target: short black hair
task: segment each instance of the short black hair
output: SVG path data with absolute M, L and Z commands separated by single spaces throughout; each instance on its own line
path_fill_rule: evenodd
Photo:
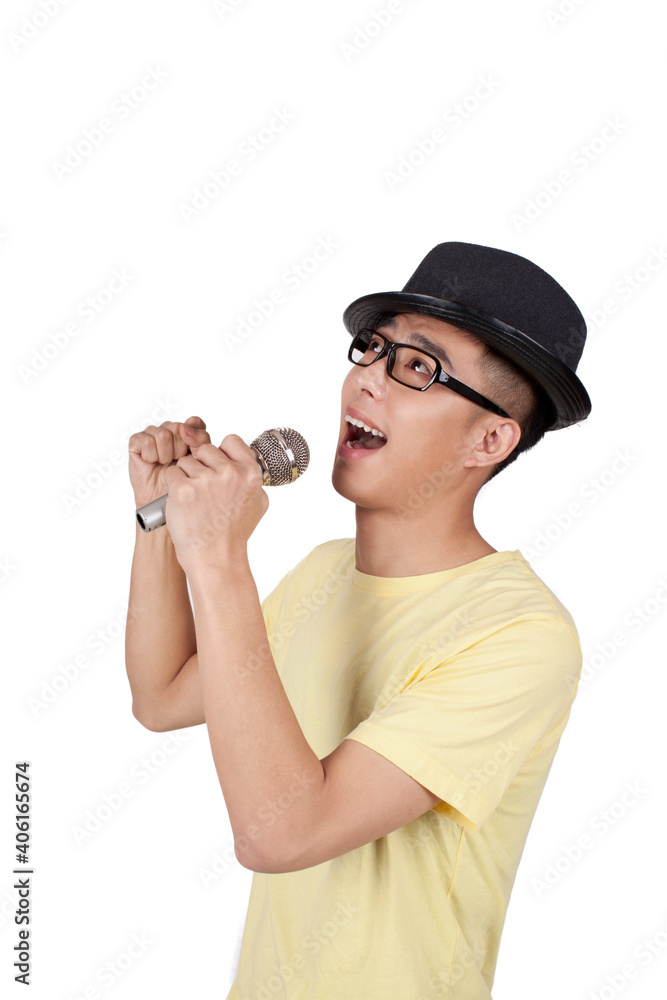
M 539 442 L 554 421 L 556 415 L 553 405 L 539 385 L 512 361 L 489 346 L 484 344 L 485 351 L 478 361 L 484 384 L 482 390 L 487 397 L 500 406 L 519 424 L 521 431 L 519 443 L 505 459 L 494 466 L 484 483 L 489 482 L 521 454 Z

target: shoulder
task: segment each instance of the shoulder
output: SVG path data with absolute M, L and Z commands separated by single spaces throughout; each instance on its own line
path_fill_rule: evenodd
M 355 563 L 355 540 L 350 538 L 328 540 L 316 546 L 288 571 L 273 590 L 272 594 L 278 591 L 287 593 L 295 589 L 301 589 L 317 586 L 319 581 L 334 578 L 341 581 L 351 576 Z
M 462 595 L 485 609 L 485 618 L 490 622 L 496 615 L 507 622 L 523 620 L 540 619 L 552 622 L 560 621 L 576 634 L 576 628 L 571 614 L 563 603 L 535 571 L 519 550 L 494 554 L 499 558 L 489 561 L 481 572 L 471 572 L 460 579 Z
M 521 579 L 524 592 L 531 595 L 531 605 L 544 618 L 553 623 L 561 623 L 571 635 L 579 646 L 579 638 L 576 626 L 572 615 L 566 606 L 542 578 L 538 575 L 530 564 L 521 553 L 517 550 L 516 569 Z
M 572 664 L 581 657 L 579 636 L 572 616 L 566 606 L 537 574 L 519 550 L 496 553 L 482 562 L 462 567 L 458 575 L 437 593 L 435 606 L 428 610 L 441 610 L 440 621 L 446 620 L 449 641 L 438 645 L 439 654 L 448 661 L 463 654 L 464 659 L 486 653 L 499 664 L 509 658 L 524 657 L 528 659 L 552 660 L 557 670 L 565 663 Z M 455 620 L 453 626 L 449 620 L 453 613 Z
M 295 576 L 307 575 L 312 576 L 330 573 L 336 574 L 343 573 L 355 564 L 355 541 L 352 537 L 326 541 L 312 549 L 308 554 L 297 563 L 291 572 Z
M 551 674 L 554 682 L 560 682 L 564 673 L 568 678 L 579 672 L 582 656 L 580 638 L 572 615 L 563 602 L 536 572 L 520 551 L 508 553 L 512 557 L 498 564 L 496 572 L 489 577 L 484 588 L 488 629 L 484 638 L 487 649 L 491 647 L 499 658 L 510 657 L 527 664 L 539 662 L 543 679 Z

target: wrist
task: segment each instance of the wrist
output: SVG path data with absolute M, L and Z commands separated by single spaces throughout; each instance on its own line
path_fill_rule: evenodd
M 219 591 L 221 586 L 226 588 L 235 586 L 251 574 L 246 545 L 228 546 L 224 549 L 218 548 L 214 551 L 203 551 L 186 563 L 185 571 L 193 593 L 205 590 L 212 586 Z
M 133 490 L 135 509 L 138 509 L 166 494 L 168 490 L 156 484 L 153 488 L 139 487 Z
M 249 570 L 243 571 L 238 568 L 234 572 L 212 571 L 207 573 L 201 572 L 193 578 L 186 574 L 198 636 L 200 640 L 207 627 L 224 622 L 224 630 L 242 628 L 245 617 L 243 612 L 249 592 L 256 593 L 254 580 Z

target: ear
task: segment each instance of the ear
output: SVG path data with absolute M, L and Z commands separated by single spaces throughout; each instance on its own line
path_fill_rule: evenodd
M 470 454 L 463 464 L 467 468 L 482 468 L 498 464 L 504 460 L 517 446 L 521 437 L 521 430 L 519 424 L 511 418 L 496 418 L 492 423 L 484 422 L 477 426 L 473 447 Z

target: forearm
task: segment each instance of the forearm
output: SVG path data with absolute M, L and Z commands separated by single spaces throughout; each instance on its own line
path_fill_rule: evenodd
M 131 571 L 125 646 L 127 673 L 133 697 L 133 709 L 136 716 L 152 717 L 156 711 L 161 697 L 183 665 L 196 651 L 196 635 L 185 575 L 178 562 L 169 533 L 166 528 L 144 533 L 138 525 Z
M 244 552 L 226 560 L 224 565 L 189 575 L 195 615 L 201 689 L 212 754 L 234 834 L 236 854 L 245 865 L 262 870 L 262 859 L 286 857 L 312 821 L 324 779 L 323 767 L 305 738 L 285 692 L 272 657 L 256 586 Z

